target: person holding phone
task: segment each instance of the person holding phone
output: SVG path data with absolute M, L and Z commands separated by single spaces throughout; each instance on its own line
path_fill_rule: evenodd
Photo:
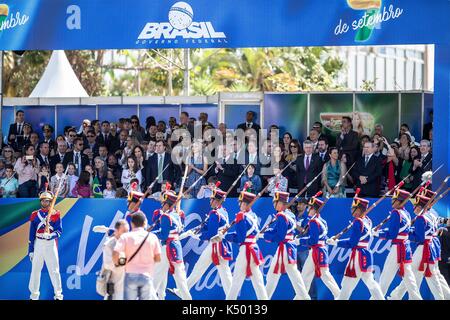
M 24 156 L 18 159 L 15 164 L 14 169 L 17 173 L 19 182 L 18 195 L 19 198 L 30 198 L 37 197 L 37 179 L 39 171 L 39 166 L 35 157 L 34 158 L 35 149 L 33 145 L 28 144 L 24 148 Z

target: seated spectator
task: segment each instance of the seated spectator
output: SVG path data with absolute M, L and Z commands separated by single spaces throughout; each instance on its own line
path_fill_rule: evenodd
M 93 166 L 89 164 L 87 164 L 84 168 L 84 170 L 88 172 L 90 176 L 89 183 L 92 187 L 94 176 L 95 178 L 95 172 Z
M 17 162 L 16 161 L 14 150 L 12 147 L 8 146 L 7 146 L 3 148 L 3 150 L 2 154 L 4 161 L 5 165 L 13 165 Z
M 273 176 L 268 180 L 268 184 L 269 186 L 267 190 L 267 193 L 268 191 L 270 197 L 273 197 L 275 190 L 277 190 L 287 192 L 288 190 L 288 182 L 287 178 L 282 175 L 280 175 L 282 168 L 273 167 L 273 172 L 274 176 Z
M 116 190 L 116 198 L 126 198 L 128 197 L 128 193 L 127 192 L 124 188 L 121 187 Z
M 108 172 L 108 168 L 105 161 L 99 157 L 94 158 L 95 175 L 97 178 L 99 186 L 100 184 L 100 189 L 103 191 L 106 187 L 107 178 Z
M 103 198 L 107 199 L 111 199 L 116 198 L 116 185 L 114 179 L 107 179 L 106 183 L 106 187 L 103 191 Z
M 198 193 L 202 185 L 206 185 L 205 177 L 199 178 L 208 170 L 208 165 L 206 157 L 203 156 L 202 147 L 202 142 L 197 140 L 192 145 L 192 156 L 188 159 L 190 159 L 189 167 L 185 184 L 185 187 L 188 188 L 192 186 L 198 179 L 200 179 L 196 185 L 192 189 L 189 194 L 191 197 L 195 197 Z
M 56 174 L 51 177 L 49 189 L 54 195 L 58 187 L 60 187 L 58 197 L 64 198 L 68 195 L 70 187 L 70 183 L 68 177 L 64 177 L 64 168 L 62 164 L 63 163 L 57 163 L 55 167 Z M 65 179 L 62 181 L 61 183 L 61 179 Z
M 130 188 L 131 180 L 136 179 L 138 180 L 139 187 L 141 185 L 142 181 L 142 173 L 138 166 L 136 159 L 134 156 L 129 156 L 128 158 L 127 156 L 126 168 L 122 171 L 121 180 L 124 189 L 128 192 L 130 192 Z
M 145 132 L 145 130 L 140 124 L 139 118 L 135 115 L 132 115 L 130 119 L 131 123 L 131 136 L 135 137 L 135 138 L 140 144 L 144 140 Z
M 18 190 L 19 185 L 14 173 L 14 168 L 11 164 L 7 164 L 5 167 L 5 176 L 0 182 L 0 197 L 7 198 L 12 198 L 16 197 Z
M 126 166 L 126 162 L 129 156 L 133 155 L 133 151 L 134 147 L 138 144 L 136 139 L 130 135 L 127 139 L 126 143 L 126 147 L 123 150 L 123 152 L 121 157 L 119 160 L 119 165 L 121 165 L 124 169 Z
M 80 173 L 80 174 L 79 178 L 75 185 L 74 190 L 73 188 L 72 193 L 75 197 L 80 198 L 89 198 L 93 197 L 93 193 L 91 183 L 90 185 L 90 180 L 91 176 L 89 172 L 84 170 Z
M 215 176 L 211 176 L 208 179 L 208 180 L 206 185 L 202 185 L 196 197 L 197 199 L 210 198 L 212 195 L 212 190 L 214 189 L 217 182 L 217 177 Z
M 68 163 L 68 169 L 67 173 L 68 177 L 67 178 L 69 186 L 69 191 L 67 196 L 72 198 L 77 197 L 73 194 L 72 190 L 74 190 L 76 183 L 77 182 L 79 178 L 78 177 L 75 173 L 76 172 L 75 165 L 72 163 Z
M 364 146 L 364 157 L 358 160 L 354 167 L 353 174 L 356 187 L 358 187 L 361 189 L 360 193 L 360 197 L 369 197 L 374 198 L 379 196 L 382 171 L 380 159 L 374 155 L 376 149 L 376 145 L 372 142 L 366 142 Z
M 46 191 L 46 189 L 49 189 L 50 177 L 50 171 L 49 166 L 45 164 L 39 167 L 40 169 L 38 175 L 38 194 L 44 191 Z
M 250 190 L 249 192 L 256 194 L 261 191 L 262 187 L 262 184 L 261 179 L 258 174 L 257 176 L 255 173 L 255 165 L 251 164 L 250 164 L 247 169 L 247 173 L 242 176 L 240 184 L 240 190 L 242 191 L 244 187 L 244 186 L 247 182 L 249 185 Z
M 345 197 L 345 190 L 346 182 L 342 181 L 339 187 L 336 189 L 337 184 L 342 178 L 345 174 L 347 170 L 345 163 L 339 160 L 339 153 L 337 147 L 332 147 L 329 152 L 329 156 L 330 160 L 325 163 L 322 171 L 322 175 L 323 193 L 326 197 L 335 198 L 341 198 Z
M 108 154 L 109 154 L 108 147 L 105 145 L 100 145 L 102 144 L 98 145 L 98 151 L 97 156 L 101 158 L 103 161 L 107 162 Z M 94 156 L 96 156 L 95 153 Z
M 114 178 L 115 182 L 117 186 L 121 186 L 121 182 L 122 168 L 118 164 L 116 156 L 112 154 L 110 154 L 109 156 L 108 154 L 108 159 L 107 164 L 108 170 L 112 176 L 111 178 Z
M 137 161 L 138 165 L 138 168 L 142 170 L 144 167 L 145 158 L 144 157 L 144 150 L 141 145 L 137 145 L 133 148 L 132 153 Z
M 90 149 L 92 154 L 96 154 L 98 153 L 99 145 L 97 141 L 97 137 L 94 130 L 89 130 L 86 135 L 86 139 L 82 142 L 84 142 L 84 146 L 83 151 L 87 150 L 85 149 Z
M 24 156 L 18 159 L 15 164 L 14 169 L 18 176 L 19 187 L 17 196 L 21 198 L 32 198 L 37 197 L 38 193 L 37 191 L 38 189 L 37 181 L 38 177 L 39 169 L 36 158 L 34 155 L 35 149 L 32 145 L 28 145 L 24 147 Z

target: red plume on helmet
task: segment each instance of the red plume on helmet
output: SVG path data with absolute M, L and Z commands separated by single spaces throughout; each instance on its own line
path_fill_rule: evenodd
M 171 184 L 168 182 L 166 182 L 166 187 L 165 185 L 166 190 L 170 190 L 171 188 Z
M 354 198 L 358 197 L 359 194 L 361 190 L 360 188 L 357 188 L 355 192 Z
M 324 193 L 322 191 L 318 191 L 313 197 L 319 197 Z
M 218 188 L 220 187 L 221 183 L 222 182 L 218 181 L 215 183 L 215 187 Z
M 49 191 L 48 190 L 48 182 L 46 182 L 45 185 L 45 192 Z
M 250 187 L 250 183 L 248 182 L 247 181 L 244 185 L 243 191 L 249 191 Z
M 396 188 L 396 189 L 400 189 L 405 183 L 404 181 L 401 181 Z
M 138 185 L 138 183 L 137 182 L 133 182 L 130 186 L 131 191 L 132 190 L 135 190 L 136 192 Z

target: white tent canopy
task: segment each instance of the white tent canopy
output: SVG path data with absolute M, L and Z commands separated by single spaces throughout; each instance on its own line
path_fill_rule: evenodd
M 48 64 L 41 78 L 29 97 L 40 98 L 54 98 L 77 97 L 88 97 L 88 94 L 81 84 L 74 72 L 63 50 L 54 50 Z

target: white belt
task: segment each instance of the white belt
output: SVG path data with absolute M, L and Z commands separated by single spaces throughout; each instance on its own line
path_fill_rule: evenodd
M 316 244 L 320 245 L 324 245 L 327 243 L 324 241 L 318 241 L 318 243 Z
M 174 235 L 169 235 L 168 240 L 170 240 L 174 241 L 179 240 L 179 235 L 177 234 L 172 234 Z
M 284 240 L 285 240 L 289 241 L 294 240 L 294 236 L 292 233 L 291 235 L 287 235 Z
M 256 243 L 256 240 L 258 239 L 254 238 L 246 238 L 244 241 L 244 243 L 252 244 Z
M 368 242 L 358 242 L 357 246 L 359 247 L 368 248 Z
M 428 240 L 432 240 L 433 238 L 433 236 L 425 236 L 425 239 Z
M 36 234 L 36 238 L 43 240 L 52 240 L 54 239 L 49 239 L 45 238 L 40 234 Z
M 408 239 L 408 235 L 401 235 L 397 236 L 396 240 L 404 240 Z

